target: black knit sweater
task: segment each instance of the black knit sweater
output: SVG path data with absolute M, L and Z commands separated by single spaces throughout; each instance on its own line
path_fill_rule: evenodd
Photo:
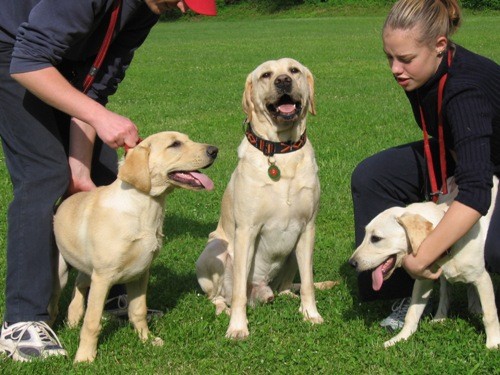
M 422 106 L 428 132 L 432 137 L 437 137 L 437 91 L 440 77 L 448 71 L 448 77 L 444 91 L 442 108 L 446 149 L 456 153 L 456 164 L 454 175 L 459 188 L 457 200 L 483 214 L 487 213 L 491 200 L 492 174 L 500 175 L 500 66 L 493 61 L 455 45 L 455 53 L 450 68 L 445 55 L 436 73 L 427 83 L 418 89 L 406 93 L 410 101 L 417 122 L 422 128 L 419 109 L 419 102 Z M 438 159 L 438 154 L 432 156 Z

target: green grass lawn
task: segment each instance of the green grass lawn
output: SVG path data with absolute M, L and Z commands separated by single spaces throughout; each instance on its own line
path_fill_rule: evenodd
M 185 132 L 194 140 L 218 145 L 220 152 L 217 161 L 207 172 L 217 186 L 213 192 L 176 191 L 167 198 L 164 247 L 152 266 L 148 298 L 149 307 L 165 311 L 165 315 L 151 324 L 152 332 L 165 340 L 163 348 L 140 343 L 129 324 L 113 320 L 104 321 L 95 364 L 73 366 L 72 361 L 78 345 L 79 330 L 65 328 L 62 315 L 55 328 L 72 358 L 52 359 L 42 363 L 20 364 L 0 359 L 0 374 L 275 374 L 495 374 L 500 372 L 500 353 L 486 350 L 482 320 L 467 313 L 464 286 L 457 285 L 450 320 L 437 326 L 424 319 L 418 332 L 407 342 L 386 350 L 382 343 L 392 335 L 379 327 L 378 322 L 390 312 L 391 301 L 362 304 L 357 300 L 356 275 L 345 262 L 353 251 L 353 223 L 350 190 L 350 173 L 360 160 L 382 149 L 421 138 L 404 93 L 393 80 L 382 50 L 380 35 L 383 16 L 361 17 L 267 18 L 251 20 L 165 23 L 157 25 L 137 55 L 118 93 L 111 99 L 110 108 L 130 118 L 139 126 L 142 137 L 165 129 Z M 316 280 L 340 280 L 340 285 L 331 290 L 316 292 L 318 308 L 325 320 L 323 325 L 313 326 L 301 320 L 298 300 L 280 295 L 274 303 L 248 310 L 250 336 L 246 341 L 233 342 L 223 338 L 230 319 L 226 316 L 215 317 L 213 305 L 200 293 L 193 265 L 204 247 L 208 235 L 216 226 L 222 194 L 237 161 L 236 149 L 243 138 L 241 100 L 246 75 L 264 60 L 291 56 L 309 67 L 316 79 L 316 115 L 308 119 L 308 135 L 315 148 L 322 190 L 314 260 Z M 500 62 L 498 39 L 500 24 L 498 16 L 470 14 L 454 40 L 467 48 Z M 4 290 L 5 260 L 6 212 L 12 193 L 2 154 L 0 156 L 0 290 Z M 70 295 L 68 287 L 60 308 L 64 315 Z M 4 310 L 3 293 L 0 297 L 0 316 Z

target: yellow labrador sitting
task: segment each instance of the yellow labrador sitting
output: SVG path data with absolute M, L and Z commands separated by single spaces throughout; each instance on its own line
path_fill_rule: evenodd
M 386 210 L 377 216 L 367 225 L 365 237 L 362 243 L 356 250 L 349 261 L 359 271 L 372 270 L 373 288 L 377 291 L 391 275 L 396 267 L 400 267 L 404 256 L 417 251 L 421 243 L 443 217 L 452 197 L 437 205 L 431 202 L 412 204 L 406 207 L 394 207 Z M 433 320 L 440 321 L 447 317 L 449 306 L 449 291 L 448 282 L 459 282 L 470 283 L 476 287 L 483 312 L 483 320 L 487 337 L 486 346 L 490 348 L 498 348 L 500 344 L 500 331 L 494 292 L 491 278 L 485 268 L 484 255 L 484 245 L 498 189 L 498 180 L 495 176 L 492 194 L 492 203 L 487 215 L 482 217 L 467 234 L 454 244 L 450 251 L 436 262 L 435 267 L 441 267 L 442 271 L 439 306 Z M 432 290 L 433 280 L 415 280 L 410 306 L 406 316 L 404 326 L 399 334 L 384 343 L 385 347 L 391 346 L 402 340 L 406 340 L 416 331 L 419 321 Z
M 216 306 L 216 313 L 230 312 L 230 321 L 226 337 L 236 339 L 243 339 L 249 335 L 245 305 L 274 300 L 273 289 L 282 292 L 291 292 L 293 279 L 299 269 L 302 284 L 300 288 L 301 302 L 300 310 L 305 319 L 313 323 L 320 323 L 324 320 L 317 311 L 313 281 L 313 252 L 315 233 L 315 220 L 319 203 L 320 189 L 314 152 L 311 143 L 306 137 L 306 118 L 308 110 L 315 115 L 314 98 L 314 81 L 311 72 L 299 62 L 289 58 L 264 62 L 247 76 L 243 98 L 243 109 L 247 116 L 247 132 L 238 149 L 239 162 L 224 193 L 220 219 L 216 230 L 210 234 L 208 243 L 196 263 L 198 282 L 208 297 Z
M 119 169 L 117 181 L 108 186 L 100 187 L 92 191 L 78 193 L 65 200 L 58 209 L 54 221 L 54 226 L 57 245 L 65 261 L 79 271 L 73 298 L 68 310 L 68 324 L 75 327 L 83 316 L 86 291 L 90 287 L 85 317 L 80 336 L 80 344 L 74 362 L 95 360 L 101 318 L 106 297 L 111 286 L 118 283 L 126 283 L 129 305 L 129 318 L 142 341 L 149 338 L 147 322 L 146 292 L 151 262 L 158 253 L 162 245 L 163 236 L 162 232 L 165 198 L 176 187 L 194 190 L 213 189 L 213 181 L 196 170 L 212 165 L 217 155 L 217 147 L 193 142 L 186 135 L 175 132 L 162 132 L 149 137 L 128 152 Z M 65 284 L 67 276 L 63 263 L 61 287 Z M 157 338 L 152 343 L 162 345 L 161 339 Z M 60 291 L 56 291 L 56 299 Z

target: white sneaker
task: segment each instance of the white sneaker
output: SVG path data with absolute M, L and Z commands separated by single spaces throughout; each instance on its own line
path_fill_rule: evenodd
M 26 322 L 21 322 L 9 325 L 3 323 L 0 338 L 0 353 L 4 353 L 16 361 L 21 361 L 26 362 L 35 359 L 42 359 L 51 356 L 67 356 L 67 352 L 62 347 L 62 345 L 54 331 L 43 321 L 30 321 Z
M 395 331 L 400 329 L 404 326 L 404 322 L 406 314 L 410 305 L 411 299 L 410 297 L 395 301 L 392 306 L 392 312 L 390 315 L 380 322 L 380 325 L 392 331 Z
M 380 322 L 380 326 L 384 327 L 391 331 L 395 331 L 399 330 L 403 327 L 405 322 L 405 318 L 411 303 L 411 297 L 407 297 L 395 301 L 392 306 L 392 312 L 390 315 Z M 426 316 L 431 315 L 432 311 L 433 302 L 432 295 L 428 301 L 423 312 L 422 316 Z
M 115 297 L 110 298 L 105 302 L 104 313 L 119 318 L 124 319 L 128 319 L 128 297 L 126 294 L 122 294 Z M 151 309 L 147 308 L 147 319 L 148 323 L 152 318 L 159 318 L 163 316 L 163 312 L 159 310 Z

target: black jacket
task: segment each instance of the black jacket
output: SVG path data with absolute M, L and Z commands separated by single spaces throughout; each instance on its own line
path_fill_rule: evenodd
M 13 48 L 10 73 L 28 72 L 55 65 L 79 90 L 94 60 L 108 27 L 113 0 L 0 0 L 0 48 Z M 88 95 L 102 104 L 106 104 L 109 96 L 115 92 L 119 83 L 123 80 L 127 68 L 132 60 L 134 52 L 144 41 L 153 25 L 158 21 L 158 16 L 152 13 L 143 0 L 123 0 L 121 12 L 114 37 L 102 66 Z
M 450 68 L 447 64 L 447 56 L 445 56 L 435 75 L 419 89 L 406 93 L 411 104 L 417 124 L 422 128 L 419 110 L 419 102 L 422 106 L 429 134 L 437 138 L 437 92 L 439 80 L 448 70 L 448 77 L 444 91 L 442 110 L 446 148 L 456 153 L 456 164 L 454 175 L 459 188 L 459 194 L 456 199 L 484 215 L 488 210 L 491 200 L 492 173 L 500 175 L 500 66 L 487 58 L 473 53 L 459 46 L 455 46 L 456 50 Z M 438 159 L 438 155 L 432 156 Z

